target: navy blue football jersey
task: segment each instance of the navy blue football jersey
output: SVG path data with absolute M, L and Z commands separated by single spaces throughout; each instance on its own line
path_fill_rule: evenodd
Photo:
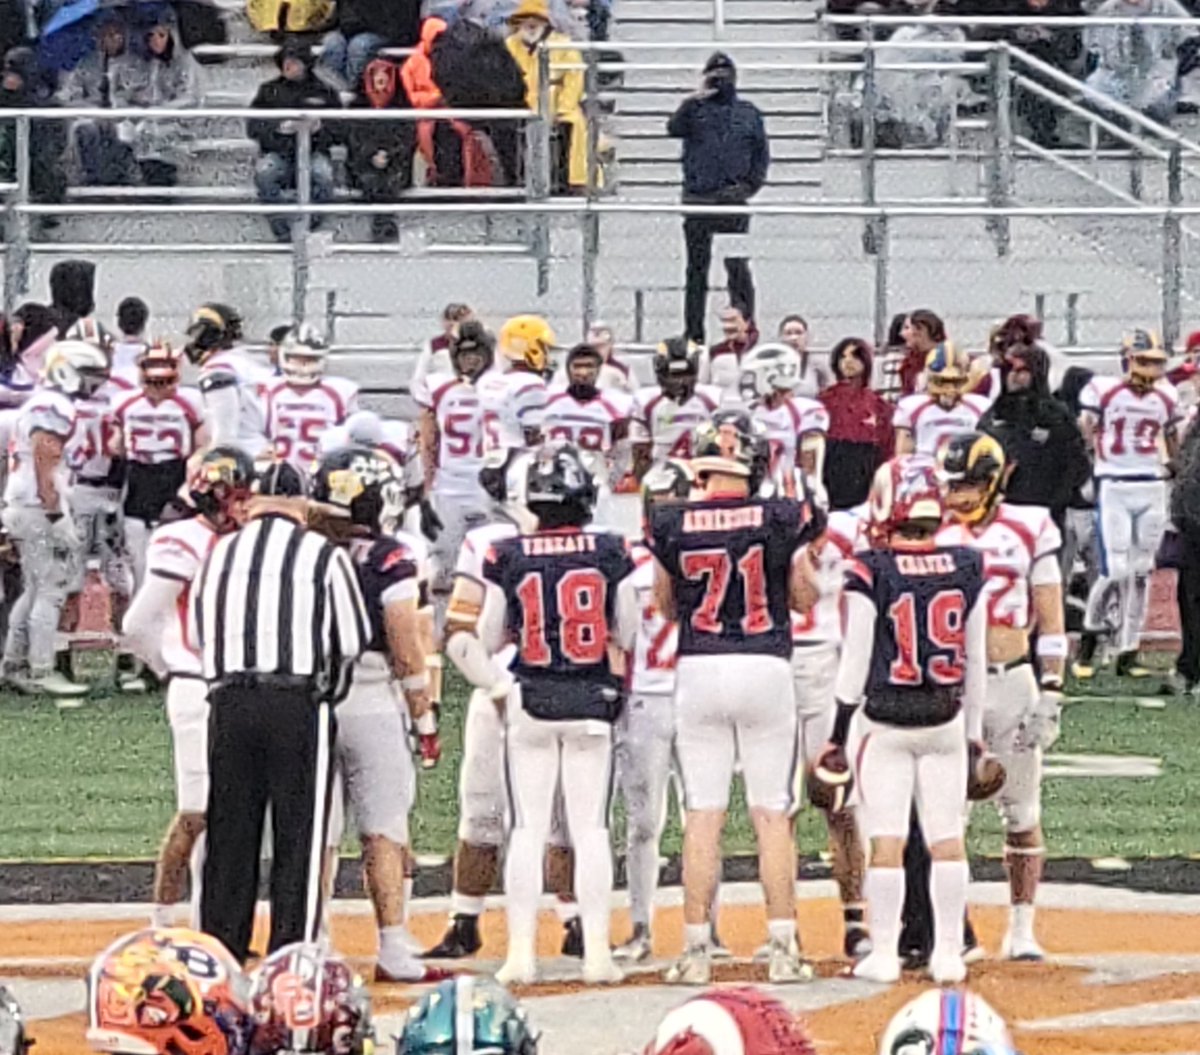
M 498 586 L 507 600 L 507 629 L 518 650 L 510 669 L 521 687 L 523 708 L 532 716 L 546 720 L 595 719 L 612 722 L 618 717 L 623 699 L 623 678 L 611 665 L 609 643 L 613 635 L 618 585 L 635 570 L 624 539 L 615 534 L 567 529 L 495 540 L 482 565 L 483 579 Z
M 868 718 L 899 725 L 935 725 L 950 720 L 958 713 L 965 676 L 966 624 L 984 586 L 981 552 L 965 546 L 944 546 L 921 551 L 872 550 L 857 555 L 850 560 L 845 579 L 845 590 L 867 596 L 877 612 L 865 707 Z
M 789 596 L 790 565 L 797 549 L 820 533 L 824 522 L 808 503 L 786 498 L 750 498 L 708 500 L 656 508 L 653 513 L 651 550 L 672 579 L 679 630 L 679 656 L 749 652 L 789 658 L 792 651 Z
M 409 547 L 392 538 L 383 537 L 375 540 L 355 540 L 349 547 L 371 622 L 371 639 L 365 651 L 388 653 L 387 641 L 383 621 L 383 609 L 390 600 L 389 591 L 407 581 L 415 579 L 418 573 L 416 556 Z

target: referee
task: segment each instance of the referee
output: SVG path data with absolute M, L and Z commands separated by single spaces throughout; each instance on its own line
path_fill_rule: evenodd
M 264 817 L 268 802 L 272 808 L 273 862 L 270 880 L 271 923 L 269 951 L 293 942 L 316 940 L 321 917 L 321 874 L 332 785 L 331 758 L 336 726 L 331 708 L 348 692 L 351 665 L 370 640 L 369 620 L 356 575 L 347 553 L 306 529 L 276 504 L 255 515 L 237 532 L 219 540 L 200 569 L 192 601 L 192 618 L 211 704 L 207 844 L 200 899 L 201 928 L 221 941 L 240 962 L 247 958 L 252 933 Z

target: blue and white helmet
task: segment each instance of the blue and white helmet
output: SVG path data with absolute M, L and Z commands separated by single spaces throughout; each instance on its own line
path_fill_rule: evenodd
M 940 1055 L 944 1052 L 953 1052 L 957 1055 L 1016 1055 L 1011 1036 L 1003 1019 L 983 998 L 964 989 L 930 989 L 906 1004 L 890 1021 L 880 1042 L 879 1055 Z

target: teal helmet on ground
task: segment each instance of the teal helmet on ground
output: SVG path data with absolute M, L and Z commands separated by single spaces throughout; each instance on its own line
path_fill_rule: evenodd
M 490 979 L 464 975 L 443 982 L 410 1010 L 398 1039 L 395 1055 L 536 1055 L 538 1038 L 528 1021 L 524 1010 L 504 988 Z

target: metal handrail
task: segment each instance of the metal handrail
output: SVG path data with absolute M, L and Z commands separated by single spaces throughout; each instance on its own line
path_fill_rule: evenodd
M 1177 18 L 1166 16 L 1006 16 L 990 15 L 970 16 L 913 14 L 875 14 L 863 15 L 826 13 L 821 15 L 820 21 L 833 25 L 864 26 L 936 25 L 968 28 L 985 27 L 1016 27 L 1029 26 L 1055 28 L 1126 25 L 1200 27 L 1200 17 Z
M 114 108 L 79 107 L 43 107 L 6 110 L 3 118 L 25 117 L 36 119 L 142 120 L 146 119 L 179 120 L 232 119 L 257 120 L 370 121 L 446 121 L 527 120 L 539 116 L 534 110 L 506 108 L 486 109 L 459 109 L 445 108 L 423 109 L 303 109 L 232 107 L 208 107 L 169 109 L 124 107 Z

